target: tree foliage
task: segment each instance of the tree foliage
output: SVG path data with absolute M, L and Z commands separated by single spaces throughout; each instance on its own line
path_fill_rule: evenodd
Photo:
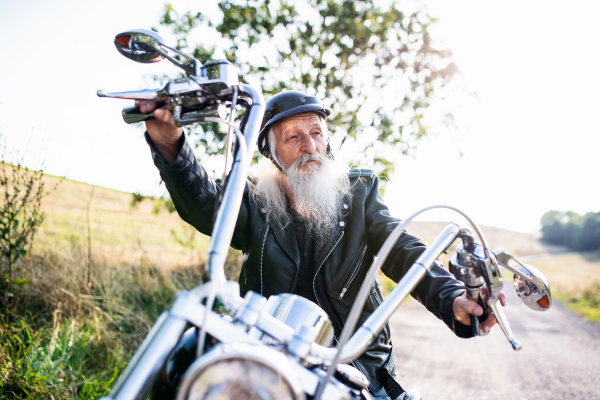
M 430 31 L 435 21 L 418 2 L 389 2 L 369 0 L 309 0 L 303 3 L 284 0 L 219 0 L 217 14 L 177 10 L 167 4 L 159 24 L 170 29 L 177 41 L 177 48 L 189 52 L 203 62 L 221 53 L 239 68 L 242 80 L 252 83 L 260 82 L 265 98 L 286 89 L 304 91 L 321 99 L 333 112 L 328 121 L 336 142 L 358 155 L 353 162 L 376 167 L 380 173 L 391 174 L 398 155 L 409 153 L 420 139 L 428 135 L 428 124 L 452 124 L 452 115 L 439 111 L 432 111 L 435 101 L 445 96 L 448 86 L 457 72 L 450 51 L 439 46 L 431 38 Z M 197 142 L 209 155 L 222 152 L 224 136 L 215 126 L 211 125 L 196 134 Z
M 576 250 L 587 251 L 600 249 L 600 212 L 589 212 L 583 215 L 583 216 L 570 211 L 566 212 L 553 210 L 544 214 L 541 220 L 542 228 L 543 240 L 553 244 L 566 246 Z

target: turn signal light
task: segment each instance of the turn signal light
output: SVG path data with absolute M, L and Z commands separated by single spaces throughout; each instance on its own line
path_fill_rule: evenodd
M 537 301 L 537 302 L 541 307 L 545 309 L 549 307 L 550 301 L 548 295 L 544 295 L 543 297 L 538 300 Z
M 120 36 L 115 39 L 115 40 L 119 46 L 125 47 L 129 47 L 129 44 L 131 37 L 130 35 L 123 35 L 125 36 Z

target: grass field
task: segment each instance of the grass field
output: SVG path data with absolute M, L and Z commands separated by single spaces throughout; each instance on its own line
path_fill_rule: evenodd
M 4 305 L 0 306 L 0 399 L 28 398 L 39 399 L 96 399 L 106 394 L 158 317 L 180 289 L 192 289 L 201 282 L 208 239 L 181 221 L 177 215 L 164 212 L 152 214 L 154 205 L 151 199 L 143 202 L 135 209 L 130 208 L 131 194 L 65 180 L 42 202 L 46 217 L 27 257 L 18 265 L 20 269 L 13 278 L 24 278 L 32 280 L 16 293 L 10 312 Z M 232 250 L 226 268 L 231 278 L 236 278 L 241 259 L 239 254 Z M 59 179 L 47 176 L 46 187 L 53 187 Z M 86 286 L 87 270 L 91 261 L 91 287 Z
M 80 246 L 88 249 L 88 202 L 89 204 L 89 227 L 93 253 L 108 256 L 116 263 L 135 264 L 146 262 L 167 269 L 193 264 L 204 264 L 204 252 L 208 243 L 208 237 L 200 234 L 180 219 L 176 213 L 170 214 L 164 210 L 158 214 L 153 213 L 154 204 L 152 199 L 144 200 L 134 208 L 130 206 L 132 198 L 131 194 L 72 181 L 64 180 L 57 189 L 46 198 L 43 204 L 43 208 L 47 216 L 36 239 L 36 249 L 66 254 L 73 248 Z M 57 182 L 57 178 L 49 177 L 47 186 Z
M 196 232 L 175 214 L 151 212 L 155 206 L 152 199 L 144 201 L 135 208 L 131 208 L 132 194 L 65 180 L 43 202 L 46 219 L 36 237 L 33 249 L 20 265 L 19 277 L 32 280 L 17 293 L 10 314 L 6 308 L 1 309 L 0 342 L 0 399 L 26 398 L 43 399 L 94 399 L 106 394 L 159 315 L 168 305 L 178 290 L 194 287 L 200 282 L 205 260 L 208 238 Z M 554 293 L 575 310 L 591 318 L 599 308 L 600 278 L 600 255 L 569 255 L 532 263 L 547 275 Z M 541 244 L 535 236 L 491 228 L 482 227 L 492 247 L 503 247 L 517 255 L 545 253 L 554 250 Z M 431 242 L 445 223 L 415 222 L 408 227 L 408 231 Z M 236 279 L 241 261 L 241 253 L 231 251 L 225 271 L 230 279 Z M 86 286 L 86 277 L 91 260 L 91 287 Z M 383 279 L 384 290 L 393 289 L 393 282 Z M 47 177 L 47 187 L 58 183 L 58 178 Z

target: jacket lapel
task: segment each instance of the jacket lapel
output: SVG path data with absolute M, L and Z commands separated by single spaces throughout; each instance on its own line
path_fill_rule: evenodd
M 279 244 L 283 249 L 290 259 L 292 259 L 296 266 L 299 266 L 300 260 L 299 251 L 294 228 L 293 224 L 288 224 L 283 230 L 279 223 L 275 222 L 270 225 L 276 239 Z

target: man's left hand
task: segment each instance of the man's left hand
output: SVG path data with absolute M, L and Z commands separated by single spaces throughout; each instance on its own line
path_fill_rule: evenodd
M 453 304 L 453 309 L 455 320 L 465 325 L 471 325 L 470 314 L 478 316 L 483 314 L 483 309 L 478 304 L 471 300 L 467 299 L 465 292 L 462 295 L 456 298 Z M 488 314 L 488 318 L 480 325 L 480 329 L 484 332 L 487 333 L 493 325 L 497 322 L 495 317 L 490 310 Z M 498 297 L 502 306 L 506 306 L 506 301 L 504 293 L 501 292 Z

